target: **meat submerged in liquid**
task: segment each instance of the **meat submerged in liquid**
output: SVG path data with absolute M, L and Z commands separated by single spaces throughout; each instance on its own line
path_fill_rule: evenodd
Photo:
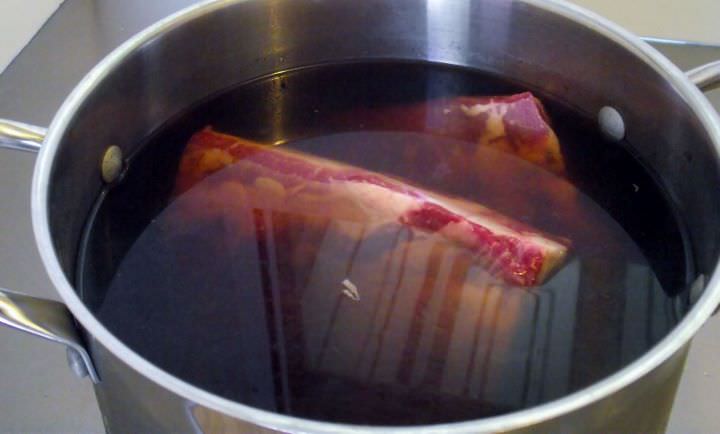
M 513 285 L 530 286 L 542 283 L 566 257 L 569 241 L 548 235 L 475 203 L 438 194 L 377 173 L 276 147 L 264 146 L 206 128 L 192 136 L 182 158 L 176 185 L 179 194 L 211 174 L 219 171 L 217 182 L 209 183 L 208 196 L 219 195 L 221 201 L 246 203 L 256 207 L 312 216 L 328 217 L 352 221 L 368 221 L 380 225 L 395 221 L 413 228 L 438 235 L 446 240 L 469 249 L 489 273 Z M 198 206 L 199 212 L 207 212 L 208 207 Z
M 336 121 L 342 123 L 351 119 L 362 123 L 365 128 L 373 130 L 377 129 L 419 131 L 445 137 L 476 143 L 478 147 L 474 159 L 479 160 L 483 158 L 482 147 L 488 147 L 505 152 L 546 169 L 557 175 L 565 175 L 565 166 L 557 136 L 550 126 L 548 117 L 540 101 L 528 91 L 514 95 L 481 97 L 465 96 L 450 98 L 440 98 L 420 103 L 396 105 L 379 108 L 364 108 L 352 110 L 338 115 Z

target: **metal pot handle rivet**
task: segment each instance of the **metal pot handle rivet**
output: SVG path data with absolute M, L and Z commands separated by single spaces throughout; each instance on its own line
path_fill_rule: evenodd
M 123 153 L 121 148 L 115 145 L 114 145 L 107 148 L 103 154 L 100 167 L 101 171 L 101 175 L 104 182 L 109 184 L 114 182 L 121 178 L 124 164 L 123 159 Z
M 33 297 L 0 288 L 0 324 L 58 343 L 65 345 L 67 349 L 68 362 L 73 372 L 80 377 L 88 377 L 95 383 L 99 383 L 99 378 L 75 324 L 72 315 L 65 305 L 60 302 Z M 45 134 L 46 129 L 17 122 L 0 119 L 0 148 L 36 152 L 40 150 Z
M 621 141 L 625 136 L 625 123 L 622 116 L 617 109 L 609 106 L 603 106 L 598 113 L 598 122 L 601 132 L 609 139 L 613 141 Z

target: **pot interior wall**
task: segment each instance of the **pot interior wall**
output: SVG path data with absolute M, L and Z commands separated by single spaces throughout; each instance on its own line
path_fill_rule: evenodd
M 219 3 L 185 16 L 149 38 L 109 70 L 88 95 L 65 131 L 54 162 L 49 190 L 49 211 L 52 239 L 65 272 L 73 282 L 77 249 L 85 220 L 102 186 L 98 162 L 109 145 L 119 145 L 128 156 L 155 129 L 190 105 L 224 89 L 262 75 L 306 65 L 362 59 L 423 60 L 468 66 L 507 77 L 567 102 L 592 117 L 606 104 L 617 108 L 626 120 L 628 143 L 668 191 L 688 230 L 697 273 L 709 275 L 717 262 L 720 234 L 716 222 L 720 217 L 720 179 L 716 152 L 707 134 L 682 96 L 667 82 L 662 71 L 654 69 L 619 43 L 600 35 L 597 31 L 530 3 L 501 0 L 465 1 L 403 0 L 391 2 L 376 0 L 323 2 L 282 0 Z

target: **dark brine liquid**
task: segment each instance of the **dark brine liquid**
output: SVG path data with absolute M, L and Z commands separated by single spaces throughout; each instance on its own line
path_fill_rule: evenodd
M 360 424 L 407 425 L 461 421 L 496 415 L 542 403 L 591 384 L 633 361 L 668 333 L 684 312 L 683 295 L 687 270 L 681 234 L 665 197 L 647 172 L 621 145 L 603 141 L 592 123 L 559 104 L 544 100 L 566 159 L 568 177 L 562 178 L 509 154 L 487 149 L 475 165 L 458 165 L 457 151 L 474 145 L 420 131 L 373 130 L 359 113 L 441 97 L 514 93 L 522 88 L 473 71 L 428 64 L 338 64 L 294 71 L 245 84 L 197 106 L 163 128 L 132 159 L 125 181 L 107 192 L 89 229 L 79 281 L 85 300 L 111 332 L 152 363 L 206 390 L 258 408 L 313 419 Z M 178 197 L 172 195 L 178 159 L 191 134 L 206 126 L 264 143 L 274 143 L 397 177 L 432 190 L 479 203 L 542 230 L 572 240 L 571 254 L 564 265 L 540 287 L 513 287 L 489 275 L 468 250 L 396 222 L 379 224 L 303 215 L 268 206 L 238 202 L 213 204 L 213 219 L 192 220 L 184 214 L 201 202 L 210 177 Z M 572 208 L 555 204 L 557 191 L 573 192 Z

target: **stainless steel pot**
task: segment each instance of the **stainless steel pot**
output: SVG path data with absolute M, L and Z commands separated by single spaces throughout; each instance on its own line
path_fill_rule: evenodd
M 0 146 L 39 152 L 32 188 L 32 217 L 37 244 L 46 268 L 65 304 L 41 300 L 4 290 L 0 291 L 0 323 L 67 345 L 69 362 L 77 374 L 92 379 L 107 429 L 112 432 L 274 432 L 361 433 L 596 432 L 663 432 L 690 341 L 720 302 L 720 278 L 716 271 L 720 248 L 720 120 L 695 86 L 707 88 L 720 82 L 720 62 L 684 74 L 641 40 L 603 19 L 568 4 L 547 0 L 400 0 L 214 1 L 203 2 L 161 21 L 129 40 L 94 68 L 67 98 L 48 130 L 7 121 L 0 122 Z M 698 276 L 690 291 L 694 306 L 672 333 L 634 363 L 598 383 L 558 400 L 503 416 L 455 424 L 402 428 L 362 427 L 309 421 L 257 410 L 203 391 L 151 365 L 113 336 L 86 308 L 74 290 L 72 280 L 81 229 L 103 182 L 99 163 L 110 145 L 117 145 L 126 156 L 156 127 L 195 101 L 250 78 L 299 66 L 361 58 L 423 60 L 468 66 L 503 75 L 571 102 L 580 111 L 595 117 L 603 107 L 611 107 L 620 115 L 603 124 L 625 134 L 636 152 L 660 178 L 686 222 Z

